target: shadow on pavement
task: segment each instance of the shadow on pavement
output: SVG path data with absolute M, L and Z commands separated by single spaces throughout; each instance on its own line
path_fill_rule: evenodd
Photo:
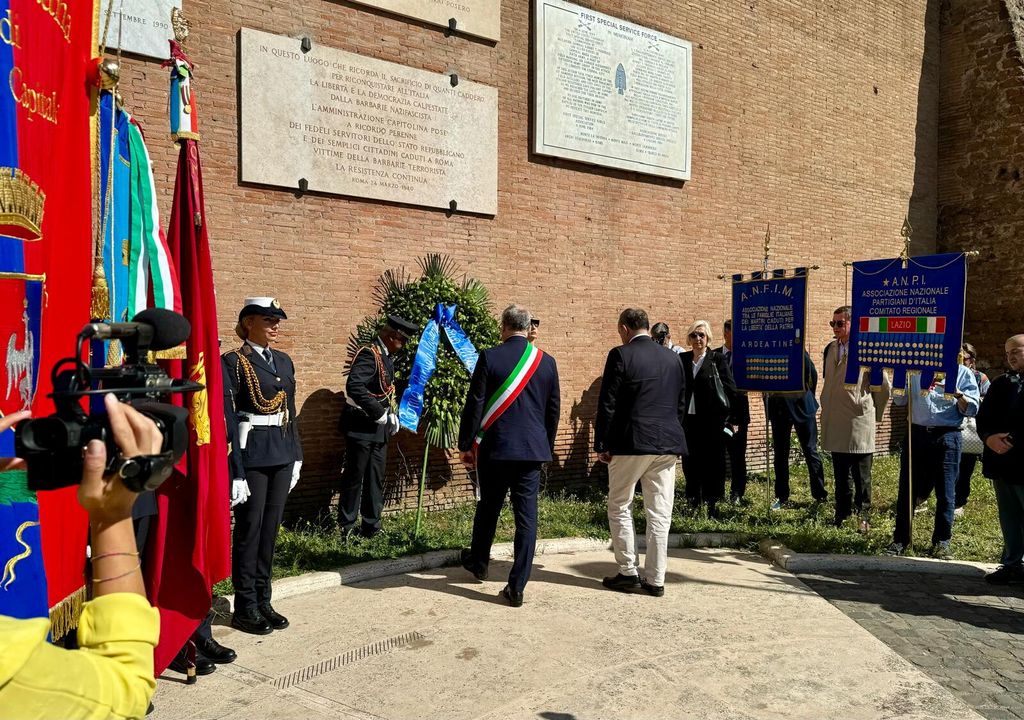
M 830 602 L 860 603 L 879 607 L 887 612 L 924 617 L 936 617 L 970 625 L 978 628 L 1024 636 L 1024 592 L 1020 587 L 991 585 L 980 578 L 923 574 L 882 572 L 871 574 L 860 572 L 836 572 L 800 575 L 800 579 Z

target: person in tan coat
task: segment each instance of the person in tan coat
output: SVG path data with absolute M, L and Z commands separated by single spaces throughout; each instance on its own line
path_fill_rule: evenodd
M 865 533 L 869 527 L 864 516 L 871 503 L 871 473 L 877 423 L 881 420 L 891 392 L 891 383 L 886 377 L 881 388 L 872 388 L 866 373 L 854 389 L 848 389 L 845 384 L 851 323 L 851 309 L 849 305 L 835 309 L 831 325 L 835 338 L 825 347 L 823 361 L 823 389 L 820 397 L 821 411 L 820 427 L 822 449 L 831 453 L 834 468 L 836 505 L 835 524 L 839 527 L 855 510 L 861 516 L 860 530 Z

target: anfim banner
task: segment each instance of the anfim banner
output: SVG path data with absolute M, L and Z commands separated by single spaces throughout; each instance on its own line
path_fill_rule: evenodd
M 734 275 L 732 311 L 733 331 L 733 370 L 737 387 L 741 390 L 778 393 L 803 391 L 804 367 L 804 344 L 807 289 L 807 268 L 796 268 L 789 277 L 786 270 L 774 270 L 769 273 L 755 272 L 746 280 L 743 275 Z
M 852 330 L 846 384 L 856 384 L 862 372 L 869 371 L 872 386 L 881 385 L 883 370 L 892 371 L 894 390 L 905 390 L 907 371 L 920 371 L 922 387 L 929 387 L 933 381 L 957 374 L 957 358 L 962 339 L 966 282 L 966 261 L 963 252 L 909 258 L 906 263 L 900 258 L 857 262 L 853 264 Z

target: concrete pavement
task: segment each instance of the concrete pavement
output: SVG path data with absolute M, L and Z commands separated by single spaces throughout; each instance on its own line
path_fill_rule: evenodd
M 445 718 L 583 720 L 610 718 L 688 718 L 741 720 L 757 718 L 895 718 L 949 720 L 979 717 L 962 702 L 785 571 L 774 568 L 756 554 L 733 550 L 671 550 L 665 597 L 622 595 L 601 588 L 600 577 L 616 572 L 610 551 L 538 556 L 523 608 L 511 609 L 497 596 L 509 567 L 507 561 L 492 561 L 490 582 L 478 583 L 460 568 L 443 568 L 387 577 L 283 599 L 274 606 L 291 619 L 291 628 L 260 638 L 215 625 L 215 637 L 237 650 L 240 659 L 187 687 L 170 671 L 158 684 L 154 720 L 189 718 Z

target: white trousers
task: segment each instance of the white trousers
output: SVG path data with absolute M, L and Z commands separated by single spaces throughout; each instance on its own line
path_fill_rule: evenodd
M 645 561 L 645 579 L 650 584 L 660 586 L 664 584 L 667 561 L 667 544 L 673 505 L 677 455 L 622 455 L 613 457 L 609 465 L 608 515 L 613 549 L 620 573 L 624 575 L 638 575 L 634 527 L 631 507 L 636 483 L 641 482 L 647 521 Z

